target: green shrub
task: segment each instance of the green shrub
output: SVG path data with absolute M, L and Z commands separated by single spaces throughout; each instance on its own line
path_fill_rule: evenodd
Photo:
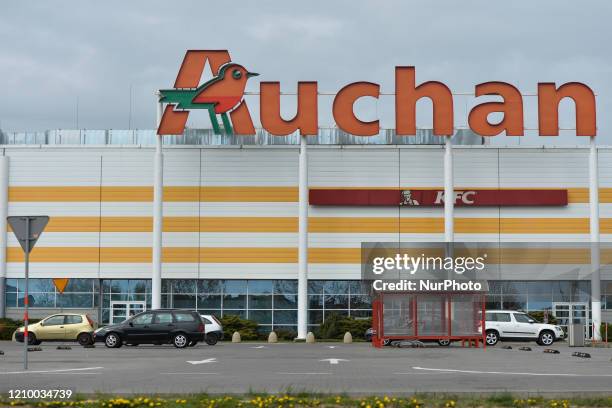
M 297 332 L 293 330 L 285 329 L 275 329 L 275 331 L 277 335 L 279 340 L 294 340 L 297 336 Z
M 343 337 L 346 332 L 350 332 L 354 339 L 362 337 L 367 329 L 371 327 L 371 319 L 356 319 L 353 317 L 345 316 L 335 313 L 331 313 L 326 315 L 324 323 L 319 328 L 317 332 L 317 337 L 324 339 L 339 339 Z
M 239 331 L 242 340 L 255 340 L 259 338 L 259 335 L 257 330 L 258 326 L 257 322 L 251 320 L 245 319 L 240 318 L 239 316 L 226 314 L 220 320 L 223 326 L 224 336 L 227 339 L 231 339 L 234 332 Z
M 0 318 L 0 340 L 11 340 L 13 334 L 17 328 L 23 326 L 23 320 L 17 320 L 6 318 Z M 30 319 L 28 324 L 33 324 L 41 320 L 39 319 Z

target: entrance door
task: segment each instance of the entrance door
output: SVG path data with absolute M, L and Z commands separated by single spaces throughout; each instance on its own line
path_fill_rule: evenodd
M 582 302 L 578 303 L 564 302 L 559 303 L 553 303 L 553 308 L 552 313 L 557 319 L 557 324 L 563 328 L 566 333 L 568 332 L 568 325 L 572 323 L 582 323 L 585 327 L 585 338 L 591 338 L 591 316 L 588 303 Z
M 130 317 L 146 310 L 146 303 L 143 301 L 111 301 L 110 318 L 110 324 L 115 324 L 120 323 L 124 321 Z

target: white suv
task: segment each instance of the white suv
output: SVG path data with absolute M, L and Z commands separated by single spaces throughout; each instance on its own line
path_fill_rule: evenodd
M 548 346 L 552 345 L 554 341 L 563 339 L 565 335 L 561 327 L 549 324 L 539 323 L 534 319 L 525 313 L 521 312 L 506 310 L 487 310 L 485 316 L 486 342 L 490 346 L 494 345 L 501 339 L 535 339 L 539 345 Z

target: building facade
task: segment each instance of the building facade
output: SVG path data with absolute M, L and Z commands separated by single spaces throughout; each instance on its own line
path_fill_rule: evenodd
M 276 328 L 295 330 L 297 322 L 298 202 L 298 145 L 232 146 L 197 145 L 164 147 L 164 186 L 162 272 L 162 306 L 190 308 L 217 315 L 234 314 L 258 321 L 262 331 Z M 7 159 L 8 194 L 4 203 L 10 215 L 50 215 L 50 222 L 31 255 L 30 315 L 37 318 L 62 309 L 84 310 L 104 323 L 120 320 L 130 313 L 151 306 L 153 148 L 140 146 L 99 146 L 5 145 L 0 148 Z M 454 189 L 567 189 L 569 205 L 554 207 L 455 207 L 454 214 L 455 241 L 484 242 L 589 242 L 588 148 L 454 146 Z M 444 242 L 444 209 L 440 207 L 408 207 L 310 206 L 308 210 L 308 325 L 318 326 L 330 312 L 366 318 L 371 312 L 369 288 L 360 281 L 360 247 L 362 242 Z M 431 145 L 312 145 L 308 154 L 308 187 L 319 189 L 342 189 L 357 188 L 391 190 L 444 188 L 444 146 Z M 499 280 L 491 282 L 487 307 L 558 311 L 564 304 L 590 304 L 590 281 L 569 277 L 554 279 L 535 273 L 516 275 L 502 274 Z M 0 277 L 5 274 L 5 312 L 8 317 L 21 318 L 23 311 L 23 252 L 11 231 L 7 232 L 6 260 L 0 267 Z M 612 242 L 612 149 L 598 147 L 601 242 Z M 602 269 L 602 321 L 612 321 L 612 271 Z M 51 278 L 71 278 L 63 295 L 56 291 Z

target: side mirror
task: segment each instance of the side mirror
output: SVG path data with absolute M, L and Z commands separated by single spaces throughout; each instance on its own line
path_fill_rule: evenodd
M 40 326 L 44 326 L 44 321 L 41 321 L 40 324 Z
M 529 320 L 530 325 L 531 324 L 534 324 L 535 322 L 535 320 Z

